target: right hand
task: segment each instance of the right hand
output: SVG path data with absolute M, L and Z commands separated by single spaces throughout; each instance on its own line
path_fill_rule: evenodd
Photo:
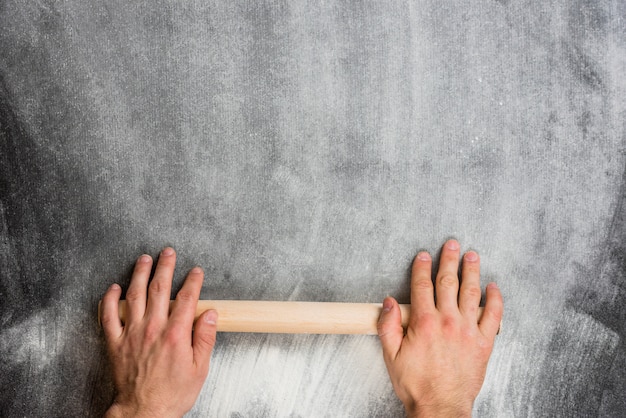
M 500 324 L 503 311 L 502 295 L 494 282 L 487 285 L 485 309 L 478 324 L 477 315 L 481 297 L 478 254 L 472 251 L 465 254 L 462 267 L 462 281 L 459 287 L 458 275 L 460 248 L 458 241 L 450 240 L 443 247 L 436 282 L 436 301 L 431 277 L 432 259 L 427 252 L 419 253 L 413 263 L 411 283 L 411 311 L 406 336 L 401 325 L 401 313 L 397 302 L 391 297 L 385 298 L 378 326 L 378 332 L 382 345 L 384 358 L 395 392 L 403 403 L 408 415 L 412 417 L 470 417 L 474 401 L 480 390 L 485 376 L 487 365 Z

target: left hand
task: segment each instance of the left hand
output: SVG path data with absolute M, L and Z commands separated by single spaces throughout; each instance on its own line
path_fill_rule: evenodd
M 138 417 L 180 417 L 190 410 L 198 396 L 208 373 L 211 353 L 215 343 L 217 312 L 212 310 L 203 313 L 196 322 L 192 337 L 195 312 L 204 276 L 203 272 L 198 266 L 190 271 L 169 312 L 171 287 L 176 258 L 173 248 L 165 248 L 159 258 L 153 279 L 148 286 L 153 259 L 147 255 L 141 256 L 137 261 L 126 296 L 127 304 L 126 324 L 122 324 L 119 318 L 118 305 L 121 293 L 120 285 L 114 284 L 106 292 L 102 302 L 102 322 L 107 342 L 107 347 L 112 364 L 114 381 L 117 393 L 113 404 L 106 413 L 107 417 L 131 416 Z

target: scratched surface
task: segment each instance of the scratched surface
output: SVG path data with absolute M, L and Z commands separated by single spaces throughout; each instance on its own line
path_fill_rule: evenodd
M 144 252 L 154 255 L 167 244 L 180 252 L 175 288 L 195 263 L 206 268 L 203 298 L 377 302 L 389 293 L 407 303 L 409 262 L 419 248 L 435 253 L 448 236 L 482 255 L 484 283 L 496 279 L 505 295 L 505 319 L 475 411 L 481 417 L 572 416 L 622 416 L 626 410 L 626 158 L 626 3 L 620 0 L 507 1 L 341 2 L 0 1 L 0 416 L 100 416 L 114 396 L 95 311 L 98 300 L 113 280 L 127 286 L 134 259 Z M 219 334 L 209 378 L 191 416 L 240 417 L 294 417 L 403 416 L 387 377 L 377 337 Z

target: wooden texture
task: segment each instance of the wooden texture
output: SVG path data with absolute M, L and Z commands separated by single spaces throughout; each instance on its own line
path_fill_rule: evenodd
M 377 322 L 383 305 L 379 303 L 347 303 L 325 302 L 281 301 L 214 300 L 200 300 L 197 305 L 195 318 L 208 309 L 215 309 L 219 312 L 218 331 L 227 332 L 329 334 L 362 334 L 373 335 L 377 334 Z M 410 305 L 400 304 L 402 316 L 402 324 L 405 329 L 409 321 Z M 126 301 L 122 300 L 119 304 L 119 311 L 120 319 L 125 323 L 126 313 Z M 482 313 L 483 308 L 479 308 L 478 319 Z M 100 322 L 101 306 L 98 316 Z

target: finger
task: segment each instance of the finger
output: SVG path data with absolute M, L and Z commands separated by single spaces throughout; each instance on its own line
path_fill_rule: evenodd
M 203 270 L 199 267 L 194 267 L 189 273 L 182 287 L 178 293 L 175 301 L 172 307 L 170 318 L 170 323 L 175 326 L 179 326 L 190 331 L 193 325 L 195 314 L 204 276 Z
M 477 316 L 478 307 L 480 303 L 481 296 L 480 281 L 480 262 L 479 255 L 473 251 L 468 251 L 463 258 L 462 269 L 461 282 L 458 301 L 459 309 L 463 315 L 469 318 L 475 323 Z
M 418 253 L 413 263 L 411 279 L 411 317 L 416 318 L 420 313 L 434 311 L 435 307 L 434 302 L 434 290 L 431 277 L 432 259 L 426 251 Z
M 103 297 L 102 302 L 102 311 L 101 321 L 108 345 L 112 344 L 116 339 L 120 337 L 123 331 L 123 327 L 119 315 L 119 302 L 122 291 L 121 287 L 116 284 L 112 284 Z
M 448 240 L 443 247 L 440 259 L 439 268 L 436 279 L 436 305 L 438 310 L 449 312 L 458 312 L 458 291 L 459 287 L 458 276 L 460 245 L 456 240 Z
M 198 319 L 195 324 L 193 336 L 193 350 L 194 362 L 196 365 L 200 374 L 205 378 L 208 373 L 211 354 L 216 341 L 216 337 L 218 313 L 214 310 L 210 310 L 203 313 Z
M 142 319 L 145 313 L 146 308 L 147 288 L 152 266 L 152 258 L 148 255 L 144 254 L 138 258 L 134 268 L 129 287 L 126 293 L 127 308 L 126 323 L 135 322 Z
M 377 326 L 378 335 L 380 339 L 383 351 L 385 362 L 389 365 L 396 357 L 402 343 L 404 335 L 404 331 L 402 327 L 402 319 L 400 309 L 396 300 L 391 297 L 387 297 L 383 302 L 383 308 L 380 315 Z
M 503 310 L 503 299 L 500 291 L 498 287 L 495 283 L 491 283 L 487 286 L 486 293 L 486 298 L 485 307 L 479 323 L 479 328 L 482 334 L 491 339 L 493 339 L 499 330 L 502 318 Z
M 169 312 L 169 308 L 172 282 L 176 260 L 176 256 L 175 252 L 171 247 L 167 247 L 161 253 L 158 260 L 154 275 L 149 287 L 146 314 L 153 318 L 167 319 Z

